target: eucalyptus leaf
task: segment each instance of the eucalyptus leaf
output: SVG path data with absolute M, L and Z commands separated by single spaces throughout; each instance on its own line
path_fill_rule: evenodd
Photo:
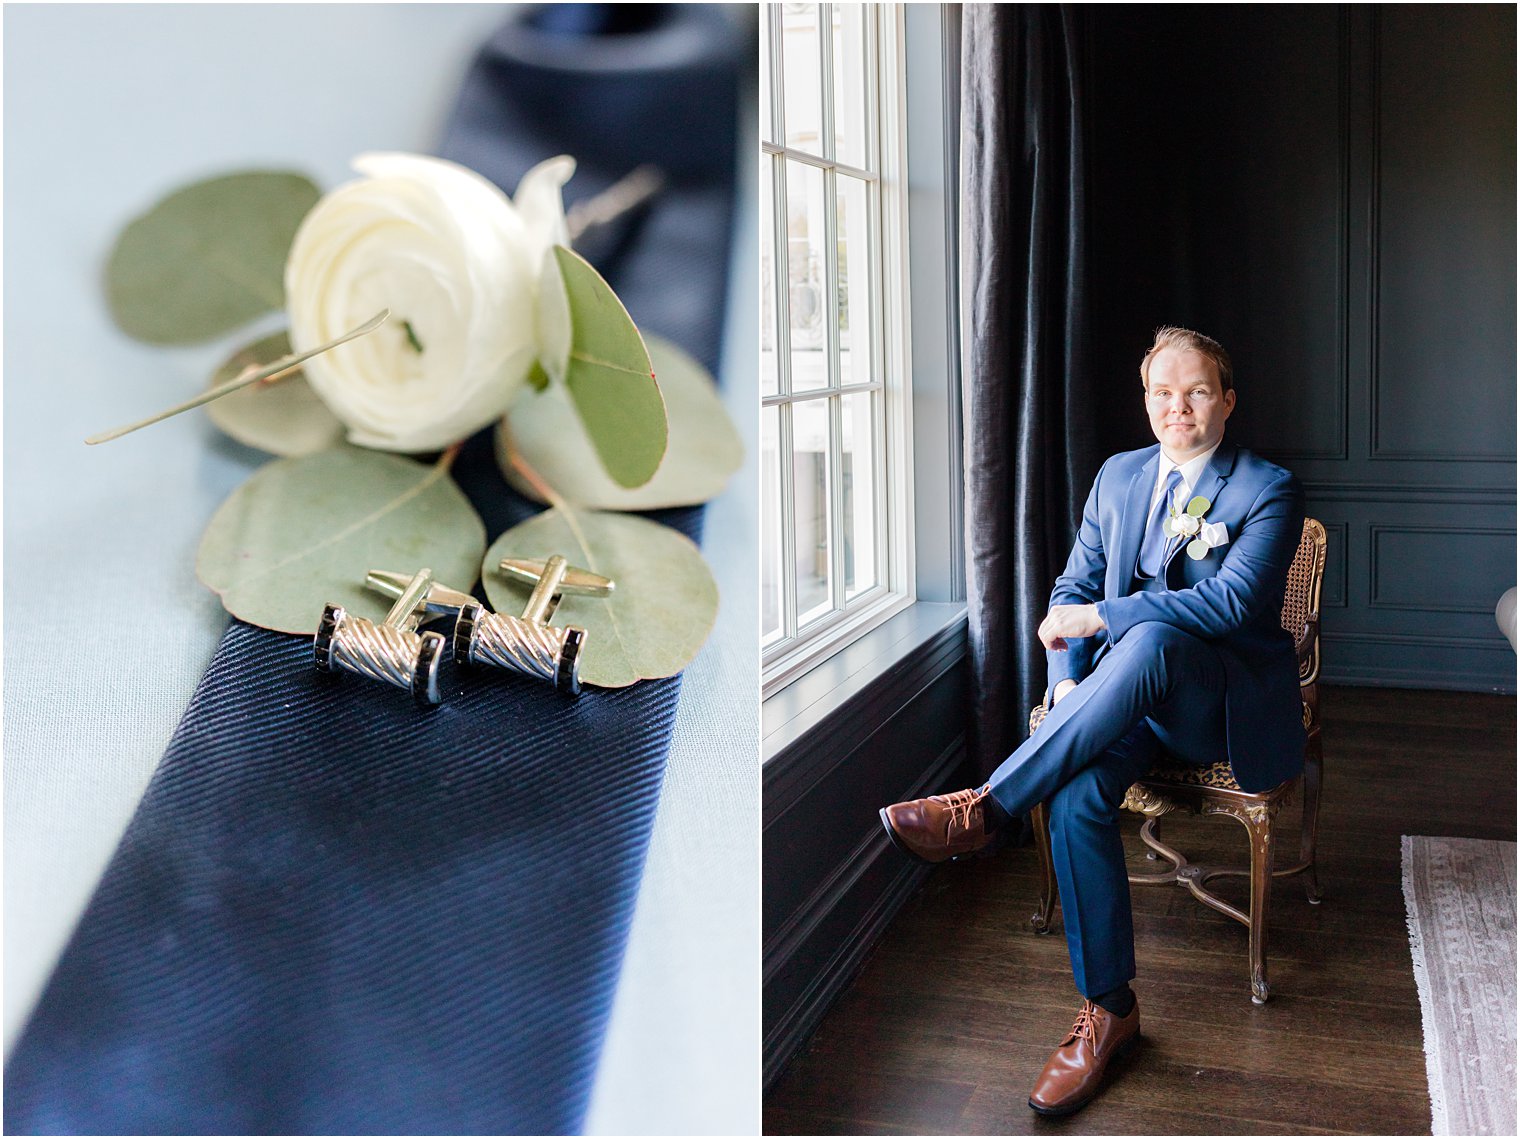
M 580 656 L 581 681 L 605 687 L 624 687 L 639 680 L 674 675 L 691 662 L 711 631 L 719 604 L 717 587 L 697 547 L 680 532 L 640 517 L 604 512 L 570 512 L 549 510 L 503 533 L 487 551 L 481 575 L 492 608 L 506 613 L 521 614 L 532 587 L 506 578 L 497 567 L 504 557 L 546 558 L 559 552 L 573 564 L 614 579 L 615 587 L 607 598 L 565 594 L 552 623 L 584 627 L 588 635 Z
M 572 343 L 573 326 L 565 279 L 557 256 L 544 257 L 540 270 L 539 293 L 536 314 L 536 326 L 539 346 L 538 369 L 545 384 L 551 380 L 564 383 Z M 542 385 L 530 374 L 530 381 L 541 391 Z
M 467 590 L 475 579 L 485 541 L 484 525 L 441 463 L 429 467 L 398 456 L 343 445 L 308 456 L 277 460 L 262 467 L 218 508 L 203 536 L 197 558 L 197 577 L 220 596 L 228 612 L 244 621 L 280 632 L 314 634 L 324 605 L 333 602 L 374 621 L 383 618 L 391 601 L 362 587 L 369 569 L 410 573 L 427 566 L 441 583 Z
M 1172 538 L 1176 536 L 1177 532 L 1174 521 L 1170 516 L 1163 519 L 1162 526 L 1162 533 L 1167 538 Z
M 1188 503 L 1186 507 L 1186 513 L 1196 518 L 1201 517 L 1212 506 L 1208 498 L 1201 496 L 1194 496 Z
M 283 275 L 287 254 L 301 220 L 321 196 L 313 181 L 298 173 L 261 171 L 228 175 L 188 185 L 170 194 L 124 228 L 108 259 L 105 284 L 110 311 L 120 330 L 137 339 L 158 344 L 196 344 L 232 330 L 263 313 L 284 306 Z
M 567 248 L 557 245 L 553 251 L 561 273 L 572 327 L 569 356 L 565 368 L 565 385 L 595 452 L 611 478 L 624 487 L 642 486 L 655 474 L 667 447 L 667 425 L 665 408 L 645 343 L 618 297 L 590 264 Z
M 1200 560 L 1207 556 L 1210 548 L 1202 539 L 1195 539 L 1190 542 L 1186 548 L 1187 555 L 1194 560 Z
M 345 429 L 311 388 L 299 370 L 277 381 L 247 386 L 207 405 L 207 414 L 218 427 L 240 443 L 281 456 L 296 456 L 316 453 L 341 442 Z M 249 368 L 262 367 L 292 353 L 287 332 L 281 331 L 241 348 L 226 360 L 211 379 L 212 388 L 235 378 Z
M 654 476 L 641 487 L 625 488 L 610 478 L 596 461 L 591 444 L 563 389 L 555 384 L 541 394 L 528 393 L 514 403 L 497 432 L 497 458 L 505 477 L 520 493 L 539 501 L 544 500 L 507 457 L 508 437 L 529 466 L 559 494 L 571 502 L 595 509 L 637 511 L 704 502 L 718 495 L 743 461 L 744 445 L 718 394 L 712 377 L 702 365 L 670 341 L 651 335 L 645 337 L 668 415 L 669 439 L 665 456 Z

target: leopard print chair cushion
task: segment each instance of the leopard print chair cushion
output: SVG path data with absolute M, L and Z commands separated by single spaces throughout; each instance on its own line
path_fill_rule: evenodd
M 1241 790 L 1227 760 L 1220 760 L 1206 767 L 1197 767 L 1185 765 L 1174 766 L 1164 760 L 1144 776 L 1144 781 L 1197 785 L 1237 791 Z

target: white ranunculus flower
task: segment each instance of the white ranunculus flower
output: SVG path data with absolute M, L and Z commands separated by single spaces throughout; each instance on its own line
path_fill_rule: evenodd
M 1181 513 L 1174 521 L 1174 527 L 1181 535 L 1191 536 L 1199 532 L 1201 523 L 1198 518 L 1186 513 Z
M 302 221 L 287 260 L 285 282 L 292 348 L 298 352 L 330 340 L 388 307 L 392 317 L 377 331 L 312 359 L 303 368 L 314 390 L 346 427 L 352 443 L 380 450 L 414 452 L 442 449 L 501 417 L 542 352 L 546 323 L 539 315 L 540 283 L 551 245 L 568 243 L 561 189 L 575 169 L 574 159 L 562 156 L 537 165 L 522 178 L 513 202 L 487 179 L 454 163 L 417 155 L 373 152 L 354 159 L 353 166 L 363 177 L 327 193 Z

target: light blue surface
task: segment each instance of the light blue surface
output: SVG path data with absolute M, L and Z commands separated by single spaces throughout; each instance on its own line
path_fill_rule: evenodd
M 119 227 L 169 189 L 204 175 L 254 167 L 303 169 L 325 187 L 347 178 L 349 157 L 368 149 L 430 150 L 475 47 L 502 18 L 497 5 L 191 6 L 13 6 L 4 9 L 5 163 L 4 462 L 5 1048 L 14 1042 L 129 818 L 226 623 L 218 602 L 193 576 L 194 555 L 205 520 L 264 457 L 226 441 L 196 412 L 99 448 L 85 448 L 82 438 L 193 394 L 242 334 L 203 348 L 165 349 L 135 344 L 113 329 L 98 289 L 101 264 Z M 752 1132 L 758 1128 L 758 722 L 754 665 L 755 486 L 749 474 L 710 513 L 707 542 L 725 599 L 718 632 L 685 681 L 670 766 L 611 1037 L 595 1094 L 592 1125 L 618 1132 Z M 728 400 L 752 440 L 753 330 L 729 338 L 729 352 L 748 352 L 746 367 L 730 369 Z M 742 324 L 752 325 L 753 291 L 735 298 Z
M 684 678 L 660 806 L 627 957 L 586 1129 L 591 1134 L 758 1134 L 761 1120 L 760 1087 L 759 707 L 758 464 L 758 227 L 742 221 L 735 236 L 721 371 L 725 403 L 748 447 L 747 462 L 705 517 L 703 550 L 720 584 L 720 611 L 713 635 Z M 739 218 L 754 219 L 757 211 L 757 115 L 752 108 L 742 116 Z

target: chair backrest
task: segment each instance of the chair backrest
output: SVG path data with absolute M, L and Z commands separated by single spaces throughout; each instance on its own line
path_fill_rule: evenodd
M 1306 518 L 1297 550 L 1288 574 L 1281 614 L 1281 626 L 1294 637 L 1300 664 L 1300 684 L 1305 687 L 1316 682 L 1320 667 L 1319 626 L 1321 591 L 1326 559 L 1327 537 L 1325 527 L 1316 518 Z

